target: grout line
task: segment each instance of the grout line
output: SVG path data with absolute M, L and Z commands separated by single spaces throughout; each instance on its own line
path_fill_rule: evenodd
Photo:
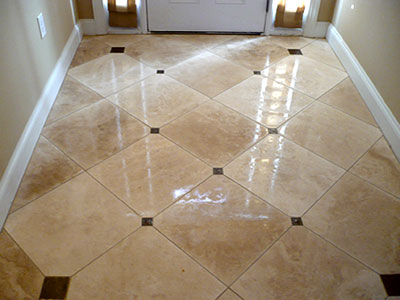
M 208 273 L 211 275 L 221 283 L 227 288 L 228 288 L 228 285 L 218 278 L 215 274 L 210 271 L 205 267 L 196 259 L 188 253 L 186 251 L 173 241 L 165 234 L 161 231 L 157 227 L 153 225 L 152 227 L 158 232 L 171 243 L 178 249 L 184 253 L 187 256 L 192 259 L 193 263 L 194 262 Z

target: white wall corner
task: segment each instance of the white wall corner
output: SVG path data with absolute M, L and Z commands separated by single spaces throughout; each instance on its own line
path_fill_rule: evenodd
M 397 158 L 400 160 L 400 125 L 369 77 L 337 30 L 333 25 L 330 25 L 327 34 L 327 40 L 345 68 L 357 88 L 387 140 Z
M 79 25 L 84 36 L 85 35 L 96 35 L 97 31 L 96 27 L 96 23 L 94 19 L 80 19 L 78 22 Z
M 77 48 L 78 48 L 82 35 L 79 25 L 75 25 L 65 46 L 43 90 L 18 142 L 0 182 L 0 230 L 3 227 L 13 200 L 15 196 L 29 161 L 52 106 L 56 98 Z

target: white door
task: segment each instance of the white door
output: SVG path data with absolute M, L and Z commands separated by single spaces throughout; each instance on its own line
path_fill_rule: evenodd
M 148 18 L 148 26 L 150 31 L 197 31 L 220 32 L 247 32 L 252 33 L 264 31 L 265 20 L 267 12 L 267 4 L 268 0 L 147 0 Z

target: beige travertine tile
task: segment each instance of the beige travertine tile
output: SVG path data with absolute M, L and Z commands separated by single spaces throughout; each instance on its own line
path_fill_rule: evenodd
M 5 227 L 10 234 L 41 270 L 47 276 L 70 276 L 140 226 L 139 218 L 128 208 L 87 174 L 81 174 L 11 215 L 7 221 Z
M 145 123 L 152 127 L 160 127 L 181 115 L 191 110 L 209 98 L 165 75 L 154 75 L 120 92 L 107 98 Z
M 383 136 L 355 165 L 350 171 L 355 174 L 372 183 L 386 191 L 400 198 L 400 164 L 394 155 L 392 151 Z
M 243 154 L 238 158 L 224 168 L 224 173 L 259 196 L 280 209 L 287 214 L 291 216 L 301 216 L 344 172 L 344 170 L 291 142 L 282 136 L 274 135 L 269 135 L 262 141 Z
M 349 77 L 342 82 L 336 86 L 320 98 L 318 100 L 339 109 L 374 126 L 378 127 L 372 115 Z
M 215 99 L 216 100 L 230 107 L 256 121 L 261 123 L 266 126 L 271 127 L 277 127 L 298 111 L 313 101 L 313 99 L 286 87 L 271 79 L 259 76 L 253 76 L 234 87 L 217 96 Z
M 78 80 L 103 96 L 107 96 L 131 85 L 149 76 L 155 72 L 154 70 L 144 65 L 124 54 L 116 53 L 111 53 L 91 61 L 83 65 L 73 68 L 69 71 L 69 75 Z
M 167 74 L 178 80 L 210 97 L 213 97 L 244 80 L 252 75 L 252 71 L 243 67 L 234 64 L 229 61 L 210 53 L 205 52 L 182 63 L 167 70 Z
M 225 288 L 221 283 L 206 271 L 154 229 L 150 227 L 143 227 L 137 231 L 76 275 L 72 279 L 68 294 L 68 300 L 93 299 L 102 300 L 117 299 L 121 300 L 142 299 L 161 299 L 165 300 L 188 299 L 194 300 L 215 299 Z
M 344 68 L 326 40 L 316 40 L 310 44 L 305 47 L 301 49 L 303 55 L 309 58 L 314 59 L 320 62 L 331 66 L 339 69 L 345 72 Z
M 298 49 L 302 48 L 316 40 L 299 36 L 269 36 L 270 41 L 285 48 L 290 49 Z
M 213 176 L 192 191 L 162 213 L 155 220 L 155 226 L 181 248 L 214 274 L 222 281 L 229 285 L 290 226 L 289 218 L 263 201 L 257 198 L 224 176 Z
M 214 167 L 221 167 L 241 152 L 245 150 L 260 139 L 267 134 L 266 128 L 243 117 L 239 114 L 215 102 L 210 102 L 201 105 L 194 110 L 172 122 L 162 129 L 162 133 L 183 147 L 208 163 Z
M 290 87 L 298 90 L 312 97 L 317 98 L 326 92 L 347 77 L 346 73 L 337 69 L 301 55 L 291 55 L 279 61 L 279 62 L 264 70 L 262 74 Z
M 253 266 L 233 285 L 232 289 L 246 299 L 257 300 L 274 300 L 278 299 L 297 300 L 323 299 L 336 300 L 384 300 L 386 295 L 382 284 L 378 275 L 362 265 L 303 227 L 293 227 L 275 244 L 271 247 L 261 259 Z
M 157 69 L 162 69 L 170 67 L 190 58 L 203 52 L 204 51 L 187 42 L 175 37 L 162 36 L 158 35 L 159 36 L 152 36 L 149 38 L 144 39 L 138 43 L 129 45 L 125 50 L 126 54 L 136 59 L 145 64 Z
M 96 102 L 103 97 L 93 91 L 89 89 L 70 76 L 67 75 L 61 88 L 55 101 L 51 111 L 47 119 L 46 125 L 84 107 L 88 105 Z
M 24 253 L 8 235 L 4 229 L 0 234 L 0 298 L 3 300 L 15 300 L 19 299 L 30 300 L 35 300 L 39 298 L 40 293 L 44 277 L 40 272 Z
M 189 191 L 195 186 L 212 174 L 211 168 L 202 162 L 159 135 L 153 134 L 138 142 L 103 162 L 89 171 L 94 176 L 122 200 L 140 214 L 145 217 L 152 217 L 171 203 Z
M 81 172 L 81 168 L 45 139 L 46 138 L 40 137 L 37 144 L 23 178 L 13 202 L 10 212 L 12 212 L 18 209 L 44 194 L 50 190 L 71 178 Z
M 230 290 L 228 290 L 224 292 L 217 300 L 241 300 L 241 298 L 233 292 Z
M 244 40 L 240 38 L 231 40 L 227 43 L 216 47 L 211 50 L 211 52 L 229 60 L 242 65 L 252 70 L 261 70 L 289 55 L 287 49 L 272 43 L 268 37 L 253 39 L 248 39 Z
M 83 38 L 79 46 L 71 63 L 70 67 L 72 68 L 80 65 L 97 58 L 107 55 L 111 51 L 111 47 L 103 43 L 98 41 L 92 37 L 83 37 Z
M 137 43 L 141 43 L 143 39 L 150 37 L 148 35 L 140 34 L 109 34 L 107 35 L 103 35 L 94 37 L 94 39 L 98 41 L 108 45 L 111 47 L 126 47 L 130 45 L 131 44 Z
M 121 109 L 104 100 L 102 100 L 68 116 L 45 127 L 43 131 L 43 135 L 50 139 L 54 144 L 83 167 L 87 168 L 107 158 L 113 154 L 142 138 L 149 132 L 149 128 L 143 125 Z
M 376 128 L 324 104 L 316 102 L 300 113 L 286 123 L 281 128 L 279 132 L 298 144 L 335 163 L 343 168 L 348 168 L 375 142 L 376 142 L 381 135 L 380 131 Z
M 199 48 L 203 49 L 207 49 L 212 48 L 220 44 L 228 41 L 234 38 L 236 36 L 234 35 L 225 35 L 205 34 L 184 34 L 179 36 L 182 40 L 192 44 Z
M 304 224 L 336 245 L 369 266 L 381 274 L 400 273 L 400 201 L 355 176 L 348 173 L 303 217 Z

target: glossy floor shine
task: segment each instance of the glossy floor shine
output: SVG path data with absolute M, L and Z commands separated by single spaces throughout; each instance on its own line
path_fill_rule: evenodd
M 77 52 L 44 128 L 0 237 L 0 300 L 39 299 L 45 277 L 67 277 L 68 286 L 66 299 L 171 300 L 291 300 L 385 300 L 387 295 L 379 275 L 400 273 L 400 166 L 369 111 L 341 64 L 325 41 L 296 37 L 275 37 L 216 35 L 115 35 L 84 38 Z M 43 299 L 63 299 L 64 290 L 54 296 L 51 290 L 41 294 Z M 124 53 L 110 53 L 111 47 L 125 47 Z M 289 55 L 288 49 L 302 49 L 303 55 Z M 302 225 L 293 225 L 291 217 L 301 217 Z M 152 218 L 152 226 L 142 226 L 144 218 Z

